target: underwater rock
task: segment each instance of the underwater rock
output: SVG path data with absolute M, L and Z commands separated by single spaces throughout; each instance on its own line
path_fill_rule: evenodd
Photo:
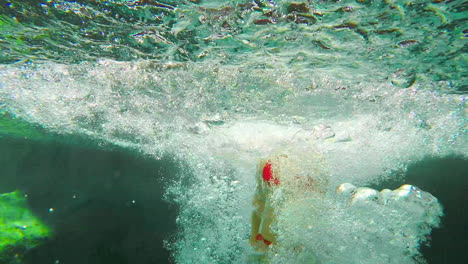
M 22 256 L 27 250 L 39 245 L 41 241 L 45 240 L 51 233 L 50 229 L 46 226 L 37 218 L 33 214 L 28 208 L 25 197 L 18 191 L 8 193 L 0 194 L 0 263 L 21 263 Z

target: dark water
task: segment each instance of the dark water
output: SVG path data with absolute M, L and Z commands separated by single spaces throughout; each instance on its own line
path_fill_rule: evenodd
M 163 239 L 170 239 L 175 232 L 176 207 L 167 203 L 162 200 L 164 180 L 169 181 L 177 170 L 176 165 L 168 159 L 156 161 L 137 154 L 117 150 L 111 151 L 99 150 L 74 144 L 53 143 L 45 144 L 30 141 L 1 138 L 0 143 L 0 165 L 2 172 L 0 179 L 0 193 L 9 192 L 18 189 L 27 194 L 30 206 L 34 213 L 53 228 L 55 235 L 43 244 L 27 253 L 24 257 L 25 263 L 35 264 L 42 263 L 170 263 L 170 254 L 163 246 Z M 54 208 L 54 212 L 49 212 L 49 208 Z

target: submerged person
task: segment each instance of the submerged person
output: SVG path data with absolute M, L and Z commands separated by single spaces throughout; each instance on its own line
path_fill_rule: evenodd
M 257 189 L 254 198 L 254 205 L 255 209 L 252 215 L 252 230 L 250 240 L 251 245 L 258 250 L 263 252 L 266 251 L 271 244 L 276 243 L 276 237 L 272 232 L 270 227 L 274 218 L 274 209 L 269 203 L 269 196 L 271 195 L 272 189 L 278 187 L 279 183 L 279 176 L 274 176 L 272 162 L 270 161 L 266 161 L 261 164 L 260 168 L 263 168 L 259 178 L 258 176 Z
M 314 157 L 308 157 L 313 159 L 302 166 L 297 166 L 302 162 L 294 157 L 290 158 L 288 154 L 280 154 L 260 162 L 257 175 L 257 188 L 253 200 L 254 210 L 252 214 L 252 222 L 250 239 L 250 243 L 256 251 L 260 253 L 260 262 L 264 262 L 268 263 L 267 259 L 268 251 L 271 246 L 277 245 L 277 234 L 273 231 L 277 215 L 281 208 L 296 200 L 299 196 L 324 193 L 327 181 L 325 180 L 323 166 L 318 155 L 314 154 Z

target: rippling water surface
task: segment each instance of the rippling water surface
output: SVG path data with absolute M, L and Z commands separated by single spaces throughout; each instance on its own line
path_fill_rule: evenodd
M 419 250 L 430 240 L 431 227 L 440 219 L 436 214 L 413 219 L 417 208 L 408 207 L 396 214 L 387 208 L 367 208 L 366 213 L 348 208 L 334 198 L 334 188 L 345 181 L 360 186 L 398 187 L 391 184 L 408 182 L 419 186 L 439 198 L 445 210 L 441 231 L 456 225 L 457 199 L 449 198 L 462 194 L 467 185 L 464 179 L 468 149 L 466 130 L 467 57 L 466 53 L 468 5 L 463 1 L 395 0 L 320 1 L 256 0 L 107 1 L 93 0 L 64 1 L 2 0 L 0 4 L 0 130 L 1 140 L 26 139 L 39 144 L 88 145 L 97 152 L 120 148 L 154 161 L 156 165 L 143 165 L 153 172 L 159 185 L 143 184 L 144 172 L 117 173 L 115 177 L 128 184 L 128 189 L 107 183 L 112 180 L 106 176 L 92 175 L 106 180 L 91 180 L 105 189 L 126 193 L 126 200 L 98 197 L 119 206 L 144 200 L 145 226 L 152 226 L 149 215 L 159 218 L 157 210 L 169 210 L 159 203 L 152 208 L 149 188 L 157 188 L 157 197 L 177 208 L 174 218 L 176 228 L 153 245 L 177 263 L 254 263 L 251 257 L 254 253 L 248 242 L 256 172 L 259 159 L 287 152 L 296 167 L 309 162 L 310 153 L 316 153 L 323 161 L 318 169 L 328 178 L 325 198 L 302 198 L 278 216 L 277 232 L 282 243 L 296 249 L 273 249 L 269 256 L 271 263 L 408 263 L 424 263 L 425 256 L 432 263 L 453 263 L 467 257 L 441 248 Z M 71 195 L 80 190 L 90 196 L 97 191 L 66 180 Z M 82 208 L 91 204 L 96 211 L 103 203 L 84 202 L 70 205 L 61 197 L 63 207 Z M 426 172 L 414 176 L 414 171 L 424 171 L 428 163 L 440 164 L 437 176 Z M 6 164 L 23 167 L 25 154 L 12 155 Z M 106 253 L 112 263 L 134 263 L 131 258 L 117 261 L 111 250 Z M 51 250 L 49 258 L 66 262 L 66 256 Z M 105 263 L 92 254 L 87 263 Z M 127 239 L 127 244 L 144 244 L 144 240 Z M 141 263 L 155 263 L 155 259 L 139 257 Z M 6 153 L 15 147 L 8 142 L 1 152 Z M 307 232 L 300 228 L 311 223 L 315 228 Z M 141 229 L 135 228 L 127 233 L 136 236 Z M 444 185 L 435 179 L 444 179 L 453 184 Z M 441 245 L 434 234 L 433 245 Z M 58 217 L 52 224 L 63 223 Z M 445 186 L 442 191 L 433 186 Z M 37 258 L 46 254 L 34 253 Z

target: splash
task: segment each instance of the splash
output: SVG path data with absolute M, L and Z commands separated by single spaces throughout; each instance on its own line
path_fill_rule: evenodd
M 286 152 L 304 157 L 306 153 L 319 153 L 325 162 L 329 185 L 324 192 L 331 195 L 321 200 L 309 197 L 290 209 L 308 212 L 306 200 L 313 199 L 310 203 L 322 207 L 322 211 L 316 221 L 324 223 L 308 235 L 310 242 L 307 247 L 317 246 L 316 236 L 321 232 L 339 232 L 332 227 L 343 226 L 342 246 L 356 244 L 353 235 L 362 232 L 366 234 L 358 248 L 364 253 L 367 247 L 377 241 L 364 227 L 369 220 L 380 221 L 387 218 L 388 212 L 380 212 L 371 218 L 333 199 L 334 188 L 345 181 L 364 186 L 390 177 L 392 171 L 404 170 L 407 164 L 427 156 L 466 155 L 467 149 L 464 121 L 466 102 L 463 95 L 449 94 L 413 88 L 402 90 L 394 86 L 371 82 L 358 84 L 349 83 L 315 72 L 302 73 L 300 79 L 291 69 L 247 69 L 210 63 L 196 64 L 159 64 L 145 61 L 135 62 L 100 61 L 96 63 L 69 65 L 53 63 L 23 67 L 2 66 L 1 75 L 1 96 L 4 109 L 32 123 L 38 123 L 50 131 L 68 134 L 78 133 L 124 146 L 136 148 L 157 158 L 168 153 L 188 165 L 188 169 L 169 183 L 166 198 L 180 205 L 181 209 L 177 221 L 180 231 L 175 239 L 167 242 L 167 247 L 172 249 L 176 263 L 198 262 L 203 263 L 242 263 L 254 253 L 248 242 L 250 232 L 251 202 L 256 186 L 255 176 L 259 160 L 275 153 Z M 412 240 L 411 252 L 404 251 L 398 242 L 389 252 L 382 248 L 372 251 L 402 260 L 417 256 L 414 250 L 424 239 L 427 229 L 422 229 Z M 320 261 L 340 260 L 348 250 L 329 252 L 336 245 L 332 243 L 324 252 L 314 256 Z M 297 229 L 289 230 L 297 219 L 279 215 L 282 224 L 292 223 L 282 227 L 289 236 L 283 241 L 300 237 Z M 357 263 L 362 259 L 353 254 L 348 263 Z M 389 219 L 388 228 L 396 224 Z M 290 256 L 287 252 L 278 257 Z M 406 208 L 401 214 L 409 214 Z

